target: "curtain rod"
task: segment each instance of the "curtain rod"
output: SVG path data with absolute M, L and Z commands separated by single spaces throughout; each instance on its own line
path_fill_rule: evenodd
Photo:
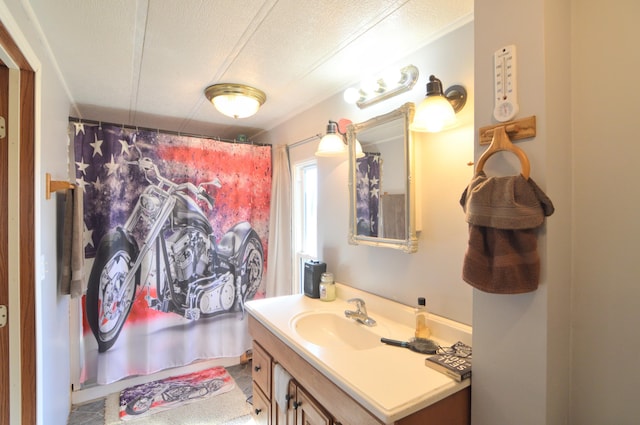
M 69 117 L 69 121 L 72 122 L 85 123 L 95 125 L 100 125 L 104 124 L 133 130 L 137 130 L 149 131 L 172 135 L 191 137 L 220 141 L 221 142 L 231 143 L 248 144 L 259 146 L 273 146 L 269 143 L 254 142 L 254 141 L 248 139 L 245 141 L 234 139 L 225 139 L 218 137 L 179 132 L 167 130 L 148 128 L 136 126 L 112 123 L 107 122 L 76 118 L 77 117 Z
M 288 147 L 286 148 L 290 149 L 307 143 L 323 137 L 323 135 L 319 133 L 301 140 L 296 142 L 286 146 Z

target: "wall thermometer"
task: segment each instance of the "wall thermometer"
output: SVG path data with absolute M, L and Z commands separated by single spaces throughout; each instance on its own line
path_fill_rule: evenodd
M 518 112 L 519 108 L 517 102 L 516 63 L 516 52 L 515 45 L 510 45 L 497 50 L 494 54 L 494 77 L 495 101 L 494 116 L 497 121 L 503 122 L 511 120 Z

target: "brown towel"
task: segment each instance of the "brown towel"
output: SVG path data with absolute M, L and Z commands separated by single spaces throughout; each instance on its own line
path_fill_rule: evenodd
M 503 294 L 514 294 L 534 291 L 538 288 L 540 273 L 540 260 L 537 251 L 537 229 L 507 230 L 481 226 L 469 225 L 469 241 L 467 250 L 464 257 L 462 274 L 463 280 L 472 286 L 485 292 Z
M 62 262 L 61 281 L 60 285 L 62 294 L 70 294 L 72 298 L 82 296 L 86 289 L 86 285 L 84 277 L 84 245 L 83 232 L 84 228 L 83 213 L 83 190 L 79 188 L 68 190 L 66 194 L 65 214 L 63 231 Z
M 525 229 L 538 227 L 543 223 L 544 217 L 553 214 L 554 208 L 551 201 L 531 178 L 525 179 L 522 175 L 501 177 L 487 177 L 484 172 L 480 172 L 472 180 L 463 193 L 460 202 L 466 214 L 466 221 L 471 224 L 502 229 Z
M 537 232 L 545 217 L 555 212 L 552 202 L 531 178 L 526 179 L 520 175 L 504 177 L 488 177 L 482 172 L 477 174 L 462 194 L 460 202 L 466 214 L 466 220 L 469 224 L 469 243 L 464 257 L 462 274 L 463 280 L 476 288 L 490 293 L 513 294 L 529 292 L 537 289 L 540 275 L 540 260 L 537 251 Z

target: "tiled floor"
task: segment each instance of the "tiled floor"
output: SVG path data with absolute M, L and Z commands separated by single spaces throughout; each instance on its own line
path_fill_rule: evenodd
M 72 406 L 68 421 L 68 425 L 104 425 L 104 399 L 99 399 L 79 405 Z M 252 393 L 251 362 L 225 368 L 234 379 L 237 385 L 245 394 L 249 402 L 251 403 Z

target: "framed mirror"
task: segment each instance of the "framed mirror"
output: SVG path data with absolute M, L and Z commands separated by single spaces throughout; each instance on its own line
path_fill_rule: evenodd
M 398 249 L 408 253 L 417 252 L 415 200 L 414 147 L 409 127 L 414 115 L 415 107 L 414 103 L 406 103 L 402 107 L 383 115 L 372 118 L 364 122 L 349 125 L 347 129 L 347 137 L 349 149 L 349 179 L 350 199 L 349 244 L 376 246 Z

